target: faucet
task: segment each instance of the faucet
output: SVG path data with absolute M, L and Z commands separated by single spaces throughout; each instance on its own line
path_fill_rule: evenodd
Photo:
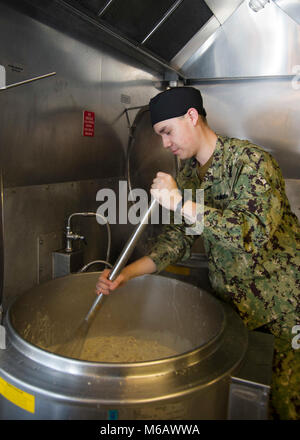
M 73 241 L 77 240 L 81 240 L 85 241 L 85 237 L 81 235 L 74 233 L 71 230 L 71 221 L 72 217 L 77 216 L 89 216 L 90 213 L 74 213 L 69 216 L 66 229 L 66 237 L 67 241 L 66 242 L 66 246 L 65 251 L 68 252 L 68 253 L 73 251 L 72 242 Z
M 68 218 L 66 230 L 66 245 L 65 252 L 70 253 L 73 249 L 72 245 L 72 241 L 79 240 L 83 240 L 86 244 L 85 237 L 83 236 L 72 232 L 71 227 L 71 219 L 75 216 L 93 217 L 91 216 L 99 217 L 106 222 L 107 229 L 108 235 L 108 241 L 107 252 L 106 261 L 109 261 L 110 254 L 111 240 L 111 236 L 110 227 L 108 222 L 106 218 L 99 214 L 94 212 L 77 212 L 79 213 L 74 213 L 69 216 Z

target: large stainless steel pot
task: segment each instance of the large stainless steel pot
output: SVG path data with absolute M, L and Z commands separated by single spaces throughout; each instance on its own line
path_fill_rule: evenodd
M 74 329 L 87 312 L 95 297 L 95 286 L 99 273 L 82 273 L 51 281 L 35 288 L 20 297 L 9 309 L 5 321 L 7 332 L 7 348 L 0 351 L 0 418 L 7 419 L 220 419 L 226 418 L 230 375 L 238 370 L 247 349 L 247 332 L 241 320 L 232 309 L 197 287 L 176 280 L 158 276 L 146 276 L 133 280 L 105 299 L 90 329 L 90 335 L 138 335 L 167 344 L 178 350 L 179 354 L 172 357 L 136 363 L 98 363 L 62 357 L 41 348 L 61 343 L 71 336 Z

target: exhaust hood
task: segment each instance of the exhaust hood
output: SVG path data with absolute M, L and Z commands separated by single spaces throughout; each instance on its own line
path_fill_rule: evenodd
M 204 41 L 216 31 L 235 11 L 244 0 L 163 0 L 157 1 L 147 0 L 57 0 L 54 2 L 69 8 L 73 13 L 77 13 L 98 25 L 103 30 L 113 35 L 137 50 L 141 54 L 150 57 L 184 78 L 184 74 L 179 67 L 190 57 L 195 50 L 195 46 Z
M 31 14 L 37 19 L 45 22 L 58 20 L 67 22 L 66 27 L 76 32 L 88 27 L 94 39 L 110 45 L 149 66 L 164 76 L 165 80 L 170 81 L 207 78 L 244 77 L 276 75 L 292 75 L 294 65 L 300 64 L 298 45 L 300 34 L 299 26 L 300 20 L 300 0 L 75 0 L 46 0 L 42 2 L 35 0 L 25 0 L 21 3 L 14 0 L 6 2 Z
M 98 23 L 101 27 L 127 43 L 146 58 L 150 57 L 165 67 L 166 79 L 212 78 L 279 75 L 290 75 L 294 66 L 299 62 L 298 51 L 293 43 L 289 59 L 278 61 L 282 56 L 280 49 L 283 43 L 287 48 L 291 42 L 297 41 L 299 35 L 300 7 L 299 0 L 159 0 L 55 0 L 62 4 L 68 5 Z

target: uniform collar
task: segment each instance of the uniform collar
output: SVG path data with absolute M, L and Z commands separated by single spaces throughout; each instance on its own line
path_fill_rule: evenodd
M 216 147 L 213 154 L 213 160 L 204 177 L 201 186 L 201 188 L 205 189 L 209 187 L 214 183 L 222 179 L 224 167 L 224 145 L 226 141 L 226 136 L 217 135 Z M 198 162 L 196 158 L 192 157 L 186 161 L 182 169 L 186 170 L 185 174 L 189 177 L 198 177 L 197 170 Z
M 203 180 L 203 184 L 205 188 L 211 186 L 214 182 L 222 179 L 223 172 L 224 168 L 224 151 L 225 137 L 218 135 L 216 146 L 215 150 L 214 150 L 212 162 L 205 175 Z

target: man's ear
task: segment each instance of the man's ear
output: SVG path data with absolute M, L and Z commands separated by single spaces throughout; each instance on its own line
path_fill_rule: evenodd
M 191 108 L 187 110 L 187 115 L 190 121 L 192 122 L 193 126 L 196 126 L 198 122 L 199 118 L 199 114 L 198 112 L 195 108 Z

